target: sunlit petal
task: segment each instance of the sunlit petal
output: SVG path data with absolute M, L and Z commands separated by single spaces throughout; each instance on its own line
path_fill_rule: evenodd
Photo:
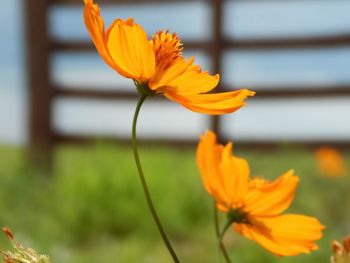
M 117 62 L 120 67 L 125 71 L 129 73 L 131 78 L 135 79 L 141 82 L 146 82 L 154 74 L 155 68 L 155 57 L 151 46 L 147 39 L 147 35 L 143 29 L 131 19 L 125 20 L 125 21 L 117 19 L 111 26 L 108 31 L 108 37 L 107 41 L 108 49 L 113 60 Z
M 255 93 L 246 89 L 236 91 L 211 94 L 183 95 L 173 92 L 169 92 L 165 93 L 166 97 L 177 102 L 181 104 L 185 107 L 195 112 L 216 115 L 222 114 L 231 113 L 237 110 L 246 105 L 244 101 L 248 96 L 253 96 Z
M 290 170 L 272 183 L 266 183 L 257 187 L 251 186 L 251 190 L 249 192 L 246 197 L 246 206 L 245 211 L 252 215 L 257 216 L 272 216 L 280 214 L 288 208 L 293 200 L 296 189 L 299 182 L 299 178 L 294 175 L 294 171 Z
M 209 194 L 211 194 L 215 198 L 216 196 L 218 200 L 223 200 L 230 201 L 226 193 L 222 187 L 223 182 L 220 173 L 220 169 L 219 165 L 222 157 L 223 147 L 216 143 L 216 136 L 212 131 L 207 131 L 205 135 L 201 136 L 199 144 L 197 150 L 197 162 L 203 182 L 204 185 Z
M 276 217 L 256 219 L 253 224 L 235 224 L 236 231 L 248 238 L 254 240 L 267 250 L 274 254 L 282 256 L 291 256 L 309 252 L 318 248 L 315 242 L 321 238 L 324 227 L 316 218 L 300 215 L 288 214 Z

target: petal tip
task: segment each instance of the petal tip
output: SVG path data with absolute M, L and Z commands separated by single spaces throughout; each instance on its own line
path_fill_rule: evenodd
M 248 97 L 249 96 L 253 96 L 257 93 L 254 91 L 252 91 L 248 89 L 242 89 L 242 93 Z

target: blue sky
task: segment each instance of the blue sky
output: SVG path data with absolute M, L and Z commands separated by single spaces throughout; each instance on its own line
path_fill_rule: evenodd
M 224 11 L 225 31 L 228 36 L 240 38 L 261 37 L 279 37 L 326 34 L 335 34 L 350 31 L 350 0 L 319 0 L 303 1 L 294 1 L 266 1 L 238 2 L 228 1 Z M 296 50 L 273 52 L 249 52 L 235 51 L 224 55 L 224 64 L 223 81 L 229 85 L 240 86 L 261 85 L 276 88 L 282 83 L 301 85 L 319 84 L 329 85 L 350 82 L 350 46 L 332 49 Z M 321 138 L 350 138 L 350 120 L 334 116 L 347 116 L 346 112 L 350 113 L 350 97 L 337 100 L 285 101 L 268 103 L 256 102 L 233 116 L 227 116 L 225 131 L 235 137 L 243 139 L 270 138 L 309 138 L 314 131 Z M 25 82 L 25 47 L 23 27 L 22 0 L 4 0 L 0 12 L 0 35 L 3 36 L 0 45 L 0 139 L 0 143 L 10 143 L 21 144 L 27 142 L 27 96 Z M 131 16 L 141 23 L 149 34 L 161 29 L 174 29 L 184 39 L 206 39 L 210 37 L 211 31 L 209 27 L 211 16 L 210 10 L 204 2 L 189 3 L 155 6 L 123 6 L 115 7 L 103 6 L 102 11 L 108 25 L 115 17 L 125 18 Z M 120 118 L 127 115 L 132 105 L 103 104 L 90 101 L 59 100 L 55 105 L 53 125 L 58 129 L 65 132 L 127 135 L 129 129 L 113 123 L 114 115 L 124 112 Z M 128 83 L 132 89 L 130 82 L 119 77 L 103 63 L 96 54 L 85 56 L 66 54 L 57 54 L 52 61 L 54 69 L 53 79 L 61 84 L 74 85 L 86 84 L 108 86 L 113 90 Z M 82 21 L 82 8 L 77 7 L 69 9 L 55 8 L 50 11 L 50 35 L 59 38 L 89 39 Z M 152 134 L 152 125 L 144 130 L 145 136 L 162 136 L 172 131 L 174 135 L 196 137 L 207 125 L 207 119 L 196 114 L 185 113 L 176 105 L 162 105 L 162 112 L 173 115 L 175 119 L 188 124 L 179 129 L 170 123 L 164 126 L 164 130 L 159 129 L 161 134 Z M 195 55 L 202 68 L 210 70 L 211 62 L 205 54 L 197 52 L 184 54 L 188 56 Z M 149 105 L 149 115 L 145 114 L 155 125 L 153 115 L 160 110 Z M 300 118 L 312 126 L 297 126 Z M 260 112 L 264 112 L 264 119 L 254 120 Z M 167 120 L 166 116 L 159 115 L 160 124 Z M 128 120 L 124 118 L 119 121 L 127 126 Z M 289 122 L 284 123 L 287 112 L 290 116 Z M 125 105 L 122 110 L 119 105 Z

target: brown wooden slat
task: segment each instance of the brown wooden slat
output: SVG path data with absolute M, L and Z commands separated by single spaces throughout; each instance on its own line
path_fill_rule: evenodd
M 139 94 L 137 92 L 129 91 L 119 91 L 113 90 L 113 91 L 101 88 L 91 89 L 81 88 L 75 87 L 75 89 L 70 89 L 57 87 L 55 88 L 54 89 L 54 96 L 61 97 L 79 98 L 86 99 L 110 100 L 136 100 L 139 98 Z M 165 100 L 164 96 L 154 96 L 156 97 L 152 97 L 152 100 Z
M 162 0 L 96 0 L 94 1 L 100 3 L 113 4 L 128 4 L 128 5 L 144 3 L 144 4 L 151 3 L 163 3 L 166 1 Z M 81 5 L 82 1 L 80 0 L 48 0 L 53 4 L 76 5 Z M 281 0 L 231 0 L 229 1 L 240 2 L 258 3 L 263 2 L 276 2 L 281 3 Z M 165 0 L 168 2 L 186 2 L 193 1 L 191 2 L 198 1 L 203 2 L 207 1 L 209 2 L 212 0 Z M 292 2 L 290 1 L 297 2 L 305 2 L 305 0 L 285 0 L 282 2 Z
M 138 4 L 147 4 L 154 3 L 158 4 L 166 2 L 162 0 L 95 0 L 95 3 L 102 4 L 125 4 L 129 5 Z M 50 4 L 63 5 L 83 5 L 83 1 L 81 0 L 49 0 Z M 168 2 L 177 2 L 175 3 L 181 2 L 208 1 L 206 0 L 166 0 L 167 3 Z
M 245 140 L 241 141 L 239 140 L 235 140 L 236 142 L 235 147 L 236 151 L 244 149 L 263 151 L 270 150 L 278 150 L 287 148 L 296 149 L 305 148 L 313 151 L 321 146 L 328 146 L 333 147 L 337 149 L 343 149 L 350 150 L 350 140 L 343 141 L 335 140 L 317 140 L 313 141 L 307 140 L 280 140 L 276 141 L 268 140 Z M 228 141 L 232 139 L 225 138 L 224 141 Z
M 247 49 L 251 50 L 264 49 L 276 49 L 319 48 L 332 48 L 342 46 L 350 46 L 350 34 L 344 34 L 340 35 L 296 38 L 274 39 L 268 39 L 230 40 L 224 39 L 218 47 L 222 53 L 223 49 Z M 50 47 L 52 51 L 72 51 L 81 52 L 96 49 L 90 41 L 73 41 L 51 40 Z M 198 49 L 209 50 L 213 50 L 213 46 L 217 46 L 216 42 L 213 43 L 209 41 L 184 41 L 184 46 L 185 50 L 194 50 Z
M 125 138 L 106 136 L 94 136 L 92 135 L 88 136 L 74 135 L 62 134 L 56 131 L 53 136 L 54 140 L 56 144 L 64 143 L 73 144 L 85 144 L 94 141 L 101 141 L 101 140 L 110 142 L 114 142 L 120 144 L 125 144 L 131 147 L 132 143 L 131 138 Z M 160 144 L 178 147 L 189 147 L 193 148 L 197 145 L 198 141 L 193 139 L 183 139 L 169 138 L 163 139 L 157 138 L 151 139 L 153 138 L 142 138 L 137 140 L 139 144 L 155 144 L 159 145 Z
M 99 89 L 90 89 L 75 87 L 75 89 L 70 89 L 57 87 L 55 88 L 54 89 L 54 96 L 63 97 L 83 98 L 84 99 L 94 99 L 105 100 L 122 99 L 133 100 L 138 98 L 138 94 L 136 92 L 120 91 L 113 91 L 99 88 Z
M 262 151 L 271 150 L 278 150 L 282 147 L 302 148 L 307 148 L 310 150 L 314 150 L 319 147 L 327 145 L 339 149 L 350 149 L 350 141 L 328 140 L 307 141 L 303 140 L 291 140 L 279 141 L 263 140 L 265 141 L 255 140 L 244 141 L 236 140 L 236 150 L 264 150 Z M 130 138 L 123 138 L 107 136 L 86 136 L 63 134 L 58 133 L 60 132 L 54 132 L 54 140 L 56 144 L 87 144 L 96 141 L 112 142 L 128 146 L 131 146 L 131 142 Z M 146 145 L 162 145 L 180 148 L 183 147 L 188 147 L 193 150 L 198 143 L 198 139 L 160 139 L 138 138 L 138 143 Z M 222 143 L 232 140 L 228 138 L 222 138 Z
M 225 1 L 239 2 L 243 2 L 248 3 L 246 2 L 253 3 L 259 3 L 264 2 L 262 3 L 274 2 L 278 2 L 279 4 L 283 3 L 281 4 L 288 2 L 298 2 L 305 3 L 306 0 L 282 0 L 284 1 L 278 0 L 227 0 Z M 310 2 L 315 2 L 315 0 L 310 0 Z
M 228 40 L 223 41 L 223 48 L 248 49 L 283 49 L 306 48 L 329 48 L 341 46 L 350 46 L 350 33 L 346 33 L 342 34 L 322 36 L 303 37 L 283 38 L 256 39 L 252 39 Z
M 90 41 L 79 41 L 69 40 L 65 41 L 59 40 L 51 40 L 50 45 L 50 49 L 53 51 L 67 51 L 82 52 L 94 50 L 95 48 L 92 42 Z
M 50 49 L 53 51 L 67 51 L 82 52 L 95 50 L 95 48 L 92 42 L 90 41 L 76 41 L 72 40 L 68 41 L 56 40 L 51 40 L 50 45 Z M 210 49 L 211 45 L 210 43 L 206 42 L 189 41 L 185 41 L 184 46 L 186 50 L 194 50 L 201 49 L 205 50 L 206 49 Z
M 249 87 L 249 89 L 256 91 L 256 96 L 255 94 L 254 99 L 267 98 L 267 99 L 274 98 L 291 98 L 295 97 L 302 98 L 302 97 L 309 98 L 332 97 L 341 97 L 346 96 L 350 97 L 350 83 L 349 85 L 329 86 L 320 86 L 290 87 L 292 86 L 286 87 L 281 86 L 278 90 L 276 90 L 266 87 Z
M 323 87 L 325 86 L 313 87 L 307 87 L 303 88 L 297 87 L 281 87 L 277 90 L 270 89 L 267 87 L 250 87 L 251 90 L 255 90 L 257 92 L 254 98 L 255 99 L 286 98 L 301 97 L 309 98 L 313 97 L 317 98 L 322 97 L 337 97 L 350 96 L 350 85 L 342 85 L 344 86 Z M 117 99 L 123 99 L 134 100 L 138 98 L 138 93 L 131 91 L 111 91 L 106 89 L 108 88 L 98 87 L 89 89 L 85 89 L 82 87 L 75 87 L 75 90 L 71 87 L 55 87 L 54 90 L 54 96 L 67 97 L 72 97 L 77 98 L 110 100 Z M 165 98 L 160 95 L 159 95 L 151 99 L 161 100 Z M 229 88 L 224 90 L 230 90 Z

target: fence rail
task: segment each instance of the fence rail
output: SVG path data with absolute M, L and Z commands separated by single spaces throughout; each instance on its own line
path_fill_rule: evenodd
M 256 39 L 250 39 L 246 40 L 242 39 L 231 40 L 226 37 L 220 42 L 220 47 L 224 52 L 228 49 L 250 50 L 281 49 L 299 49 L 322 48 L 337 48 L 345 46 L 350 46 L 350 34 L 338 34 L 340 35 L 321 36 L 277 39 L 264 39 L 260 38 Z M 83 41 L 69 41 L 51 40 L 50 45 L 50 49 L 53 51 L 89 51 L 95 49 L 91 42 Z M 207 50 L 211 49 L 213 42 L 211 41 L 185 41 L 184 45 L 187 50 L 194 50 L 198 49 Z
M 280 99 L 301 97 L 310 98 L 310 97 L 315 98 L 329 97 L 350 96 L 350 85 L 344 85 L 342 86 L 334 86 L 330 87 L 326 86 L 317 86 L 301 87 L 297 86 L 293 87 L 284 87 L 283 91 L 278 90 L 267 87 L 262 87 L 254 88 L 254 86 L 250 86 L 249 89 L 257 91 L 257 95 L 249 100 L 272 99 Z M 139 97 L 136 91 L 124 91 L 128 89 L 124 88 L 123 87 L 123 91 L 114 90 L 112 91 L 107 89 L 100 86 L 95 88 L 91 87 L 88 90 L 83 87 L 74 87 L 74 89 L 70 89 L 65 87 L 60 87 L 56 86 L 53 90 L 55 96 L 65 97 L 86 98 L 105 99 L 109 100 L 114 99 L 133 99 L 135 100 Z M 162 101 L 164 97 L 160 96 L 155 96 L 153 99 Z M 227 89 L 222 90 L 232 90 L 232 88 L 225 88 Z M 239 89 L 238 88 L 233 88 L 234 89 Z

